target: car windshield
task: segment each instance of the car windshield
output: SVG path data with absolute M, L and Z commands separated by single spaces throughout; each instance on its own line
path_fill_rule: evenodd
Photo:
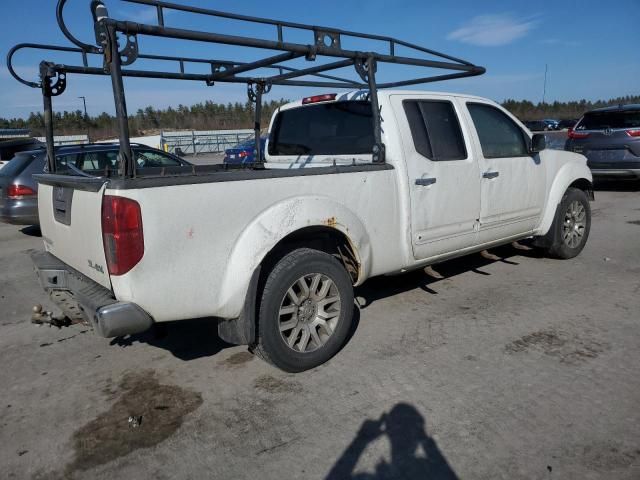
M 640 110 L 622 110 L 618 111 L 612 111 L 590 112 L 586 114 L 576 127 L 577 130 L 603 130 L 609 128 L 613 129 L 636 128 L 640 127 Z
M 31 162 L 35 158 L 35 154 L 31 153 L 19 153 L 14 156 L 0 171 L 0 176 L 13 177 L 19 175 Z

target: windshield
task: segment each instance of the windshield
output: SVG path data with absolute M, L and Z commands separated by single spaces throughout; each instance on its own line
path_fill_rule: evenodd
M 374 142 L 371 103 L 364 101 L 348 101 L 308 106 L 287 110 L 280 113 L 276 120 L 273 135 L 273 140 L 269 144 L 269 155 L 329 155 L 352 154 L 371 154 Z
M 0 176 L 10 177 L 14 177 L 22 173 L 35 157 L 34 153 L 19 153 L 14 156 L 0 171 Z
M 576 127 L 577 130 L 603 130 L 608 128 L 615 129 L 636 128 L 640 127 L 640 110 L 629 110 L 627 111 L 612 111 L 592 112 L 586 113 L 583 118 Z

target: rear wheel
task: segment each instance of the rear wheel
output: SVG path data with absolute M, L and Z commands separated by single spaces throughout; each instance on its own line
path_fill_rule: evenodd
M 568 259 L 573 258 L 579 254 L 585 246 L 590 232 L 591 220 L 591 212 L 588 198 L 584 191 L 574 188 L 569 188 L 565 194 L 557 209 L 553 224 L 550 231 L 545 238 L 547 246 L 546 251 L 550 256 L 563 259 Z
M 350 329 L 353 315 L 353 289 L 350 276 L 340 262 L 335 257 L 323 252 L 304 248 L 292 251 L 277 263 L 267 277 L 262 294 L 259 317 L 259 338 L 255 351 L 259 356 L 283 370 L 290 372 L 299 372 L 318 366 L 330 359 L 341 347 Z

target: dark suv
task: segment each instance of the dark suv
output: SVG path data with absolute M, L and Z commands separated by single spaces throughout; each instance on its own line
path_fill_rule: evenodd
M 40 149 L 20 152 L 0 170 L 0 221 L 7 223 L 27 225 L 39 225 L 37 196 L 38 184 L 33 178 L 34 174 L 43 173 L 45 168 L 46 150 Z M 91 144 L 60 147 L 56 148 L 56 169 L 62 173 L 73 168 L 100 176 L 109 171 L 117 173 L 119 144 Z M 180 158 L 165 152 L 142 145 L 131 145 L 138 170 L 167 167 L 175 167 L 191 165 Z
M 569 130 L 565 149 L 571 151 L 585 155 L 594 177 L 623 177 L 640 179 L 640 104 L 631 104 L 594 110 L 586 113 L 573 129 Z

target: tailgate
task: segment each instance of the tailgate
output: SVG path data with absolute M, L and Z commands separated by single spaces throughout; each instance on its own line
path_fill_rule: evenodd
M 101 218 L 102 200 L 106 184 L 104 179 L 45 174 L 33 176 L 39 181 L 38 202 L 40 225 L 46 250 L 68 265 L 106 288 L 111 288 L 103 244 Z

